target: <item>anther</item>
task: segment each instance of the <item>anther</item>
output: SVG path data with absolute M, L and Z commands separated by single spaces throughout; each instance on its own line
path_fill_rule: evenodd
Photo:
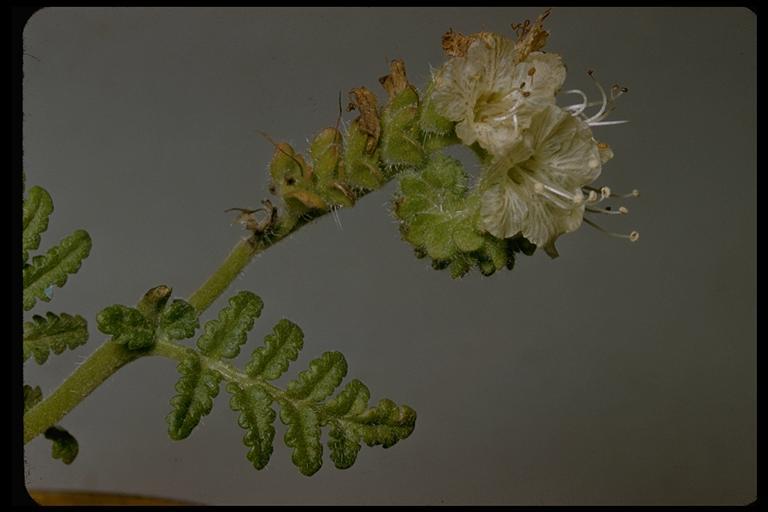
M 601 195 L 601 199 L 605 199 L 611 196 L 611 191 L 609 187 L 605 186 L 600 189 Z
M 584 222 L 601 232 L 609 236 L 620 238 L 627 239 L 632 242 L 636 242 L 639 238 L 639 232 L 634 230 L 628 234 L 624 234 L 611 232 L 606 230 L 586 217 L 583 217 Z

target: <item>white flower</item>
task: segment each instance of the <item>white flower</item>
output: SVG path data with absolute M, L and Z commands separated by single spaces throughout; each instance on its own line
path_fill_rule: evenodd
M 582 223 L 586 202 L 593 199 L 594 191 L 585 197 L 583 189 L 600 176 L 602 164 L 613 155 L 607 145 L 596 143 L 588 123 L 553 104 L 531 115 L 529 126 L 505 153 L 494 161 L 481 179 L 481 226 L 497 238 L 508 238 L 520 234 L 552 256 L 557 255 L 553 242 L 562 234 L 576 230 Z
M 555 95 L 564 83 L 566 72 L 560 56 L 552 53 L 530 52 L 522 59 L 514 41 L 496 34 L 482 33 L 474 37 L 464 55 L 451 58 L 435 75 L 432 99 L 438 112 L 450 120 L 457 122 L 456 133 L 465 145 L 470 145 L 476 142 L 493 156 L 502 156 L 529 125 L 531 117 L 535 112 L 555 102 Z

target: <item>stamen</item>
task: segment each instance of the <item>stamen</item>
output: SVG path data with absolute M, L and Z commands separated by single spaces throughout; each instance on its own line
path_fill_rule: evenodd
M 636 242 L 639 238 L 639 232 L 634 230 L 628 234 L 624 234 L 609 232 L 586 217 L 583 217 L 584 222 L 607 235 L 619 238 L 627 239 L 632 242 Z
M 625 215 L 629 213 L 628 209 L 622 205 L 618 210 L 614 210 L 609 206 L 603 208 L 593 208 L 587 207 L 586 210 L 592 213 L 596 213 L 614 215 Z
M 560 208 L 565 209 L 570 209 L 583 203 L 584 201 L 584 196 L 580 189 L 577 194 L 571 194 L 557 187 L 546 184 L 529 175 L 527 176 L 534 184 L 534 191 L 543 196 Z M 566 202 L 563 201 L 564 198 Z
M 572 90 L 564 91 L 565 94 L 577 94 L 581 96 L 583 100 L 581 104 L 575 104 L 564 107 L 564 109 L 570 111 L 571 115 L 576 116 L 580 115 L 587 107 L 589 102 L 586 94 L 582 91 L 577 89 Z
M 614 125 L 625 124 L 631 121 L 627 120 L 615 120 L 617 121 L 612 121 L 592 122 L 588 122 L 589 126 L 601 126 Z
M 588 74 L 592 79 L 599 90 L 601 95 L 601 107 L 599 111 L 594 115 L 587 120 L 588 123 L 601 120 L 603 115 L 605 112 L 608 105 L 608 101 L 607 96 L 604 89 L 600 83 L 594 78 L 592 70 L 588 70 Z

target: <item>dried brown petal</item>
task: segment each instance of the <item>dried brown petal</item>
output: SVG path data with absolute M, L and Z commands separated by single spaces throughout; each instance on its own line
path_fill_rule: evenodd
M 489 44 L 494 34 L 487 32 L 480 32 L 466 36 L 458 32 L 455 32 L 452 28 L 442 36 L 442 48 L 447 55 L 454 57 L 461 57 L 465 56 L 471 43 L 476 40 L 482 40 Z
M 539 50 L 545 46 L 550 32 L 544 30 L 543 25 L 544 20 L 550 15 L 552 9 L 547 9 L 537 18 L 536 22 L 531 25 L 529 19 L 522 23 L 512 25 L 513 30 L 517 31 L 518 39 L 515 44 L 516 62 L 520 62 L 526 59 L 530 53 Z
M 379 81 L 386 91 L 390 99 L 406 89 L 409 85 L 406 74 L 404 62 L 398 58 L 390 62 L 390 74 L 379 78 Z
M 360 115 L 356 120 L 359 129 L 369 137 L 366 143 L 366 151 L 372 154 L 378 143 L 380 135 L 380 125 L 378 116 L 377 101 L 375 96 L 371 91 L 364 87 L 355 88 L 350 91 L 350 103 L 347 108 L 348 111 L 357 109 Z

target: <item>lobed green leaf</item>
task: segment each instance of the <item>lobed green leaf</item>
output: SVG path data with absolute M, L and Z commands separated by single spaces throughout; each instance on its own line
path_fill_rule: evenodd
M 34 257 L 23 269 L 23 307 L 25 311 L 32 308 L 38 299 L 48 302 L 50 298 L 46 293 L 47 288 L 54 285 L 60 287 L 66 283 L 68 275 L 77 272 L 82 262 L 89 254 L 91 247 L 91 238 L 85 230 L 78 230 L 61 241 L 59 245 L 51 248 L 46 254 Z
M 175 299 L 163 309 L 159 316 L 157 330 L 157 335 L 163 339 L 180 340 L 192 337 L 199 326 L 197 312 L 194 307 L 185 301 L 180 299 Z
M 338 352 L 326 352 L 320 357 L 310 362 L 309 368 L 298 375 L 297 379 L 289 383 L 287 387 L 287 394 L 292 398 L 300 400 L 319 401 L 323 400 L 332 394 L 334 390 L 338 387 L 345 376 L 348 368 L 344 356 Z
M 380 445 L 387 448 L 408 437 L 415 429 L 416 412 L 406 405 L 398 406 L 390 400 L 382 399 L 376 407 L 368 409 L 359 414 L 346 416 L 339 419 L 337 423 L 339 428 L 343 429 L 347 436 L 352 439 L 358 438 L 370 446 Z
M 48 311 L 45 317 L 38 315 L 34 315 L 31 321 L 24 323 L 23 343 L 23 357 L 26 362 L 32 355 L 38 364 L 42 364 L 46 362 L 51 351 L 58 355 L 67 349 L 73 349 L 85 343 L 88 339 L 87 321 L 80 315 L 71 316 L 65 313 L 58 316 Z
M 332 416 L 339 417 L 347 415 L 354 415 L 362 413 L 366 408 L 370 397 L 370 393 L 367 387 L 361 381 L 354 379 L 348 383 L 342 391 L 337 396 L 325 403 L 324 408 L 324 413 L 328 416 Z
M 334 425 L 329 432 L 328 446 L 330 451 L 330 457 L 338 469 L 347 469 L 353 465 L 361 448 L 359 440 L 354 434 Z
M 291 362 L 296 360 L 299 352 L 303 347 L 303 333 L 299 326 L 286 319 L 282 319 L 274 326 L 272 334 L 265 336 L 264 345 L 254 350 L 250 360 L 246 367 L 246 373 L 253 378 L 259 377 L 269 380 L 274 380 L 280 377 L 288 368 Z
M 177 394 L 171 399 L 172 411 L 166 418 L 169 428 L 169 434 L 172 439 L 177 440 L 186 439 L 198 424 L 202 416 L 209 414 L 213 405 L 213 399 L 218 395 L 221 376 L 215 371 L 202 367 L 200 358 L 191 351 L 189 356 L 182 360 L 177 368 L 181 376 L 176 385 Z
M 102 310 L 97 316 L 97 326 L 100 331 L 106 334 L 112 335 L 112 341 L 125 346 L 130 350 L 139 350 L 149 348 L 155 344 L 155 327 L 136 309 L 121 305 L 112 305 Z
M 247 455 L 248 460 L 252 462 L 256 469 L 261 470 L 267 465 L 273 451 L 273 441 L 275 434 L 274 422 L 276 414 L 271 406 L 273 399 L 257 386 L 242 387 L 236 383 L 230 383 L 227 388 L 231 395 L 230 406 L 234 411 L 241 413 L 238 419 L 239 426 L 247 431 L 243 439 L 244 444 L 250 448 Z
M 207 322 L 204 328 L 204 334 L 199 338 L 197 345 L 202 353 L 211 358 L 217 360 L 224 358 L 234 358 L 239 354 L 240 348 L 246 341 L 248 333 L 253 326 L 255 319 L 259 317 L 263 308 L 263 302 L 261 298 L 249 291 L 242 291 L 229 299 L 229 306 L 222 309 L 217 318 Z
M 43 435 L 53 442 L 52 447 L 52 456 L 56 459 L 61 459 L 63 463 L 68 465 L 72 463 L 76 457 L 79 451 L 79 446 L 77 441 L 70 433 L 60 426 L 56 425 L 48 428 Z
M 34 186 L 28 192 L 27 197 L 24 201 L 23 206 L 23 215 L 22 219 L 23 225 L 22 243 L 23 253 L 23 262 L 27 262 L 29 251 L 36 250 L 39 246 L 41 239 L 41 234 L 47 230 L 50 215 L 53 211 L 53 203 L 51 198 L 46 190 L 38 186 Z
M 296 407 L 289 401 L 281 399 L 280 404 L 281 409 L 280 419 L 288 428 L 284 436 L 284 442 L 288 447 L 293 448 L 292 460 L 303 475 L 310 476 L 317 472 L 322 465 L 322 445 L 320 441 L 321 430 L 318 416 L 314 409 L 308 406 Z

